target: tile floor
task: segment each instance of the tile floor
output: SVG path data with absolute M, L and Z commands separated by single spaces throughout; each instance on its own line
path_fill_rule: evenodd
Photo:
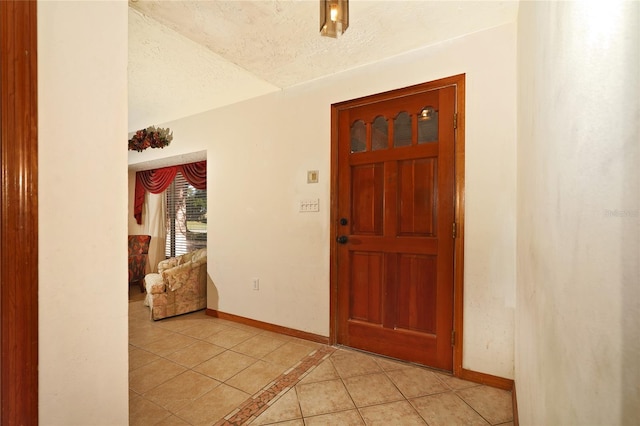
M 149 319 L 148 308 L 143 305 L 142 296 L 134 289 L 129 305 L 129 351 L 130 425 L 280 425 L 284 426 L 353 425 L 512 425 L 512 408 L 510 392 L 475 384 L 424 368 L 343 348 L 336 348 L 286 336 L 207 316 L 203 311 L 154 322 Z

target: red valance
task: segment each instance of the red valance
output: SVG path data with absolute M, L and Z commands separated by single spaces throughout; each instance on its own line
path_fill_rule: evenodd
M 140 171 L 136 173 L 136 179 L 134 201 L 134 216 L 138 224 L 142 224 L 142 212 L 143 208 L 145 191 L 157 194 L 166 190 L 173 181 L 179 171 L 191 185 L 197 189 L 203 190 L 206 189 L 206 160 L 198 162 L 144 171 Z

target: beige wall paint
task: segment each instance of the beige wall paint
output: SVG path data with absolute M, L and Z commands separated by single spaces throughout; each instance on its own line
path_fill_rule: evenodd
M 466 176 L 467 180 L 465 260 L 465 340 L 464 367 L 508 378 L 513 378 L 513 313 L 515 302 L 515 188 L 516 25 L 510 24 L 463 37 L 276 93 L 165 124 L 174 131 L 174 142 L 165 149 L 129 153 L 129 163 L 133 164 L 207 149 L 208 171 L 208 190 L 209 274 L 215 285 L 209 288 L 209 308 L 326 336 L 329 332 L 329 290 L 330 104 L 461 73 L 467 74 Z M 320 199 L 320 213 L 299 213 L 297 204 L 300 199 Z M 319 184 L 306 184 L 306 170 L 319 170 Z M 260 291 L 251 290 L 253 277 L 260 278 Z
M 128 425 L 128 361 L 127 338 L 126 243 L 127 222 L 125 216 L 127 201 L 125 192 L 127 159 L 124 143 L 127 137 L 127 2 L 82 2 L 40 1 L 38 5 L 39 193 L 39 425 Z
M 521 2 L 518 40 L 518 229 L 517 252 L 516 377 L 520 425 L 640 424 L 639 388 L 640 378 L 640 284 L 639 154 L 640 136 L 638 120 L 640 113 L 640 2 Z

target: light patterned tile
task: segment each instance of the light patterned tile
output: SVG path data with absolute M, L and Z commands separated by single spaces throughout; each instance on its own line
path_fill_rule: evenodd
M 181 333 L 192 327 L 207 323 L 212 320 L 208 317 L 207 317 L 198 312 L 167 318 L 153 322 L 158 327 L 169 330 L 173 332 L 179 332 Z
M 143 322 L 150 321 L 150 313 L 148 308 L 142 305 L 142 302 L 137 301 L 135 302 L 129 303 L 129 316 L 132 321 L 139 322 Z
M 329 380 L 335 379 L 339 379 L 340 377 L 336 371 L 331 361 L 327 359 L 323 361 L 306 375 L 300 382 L 301 384 L 310 383 Z
M 132 399 L 129 403 L 129 426 L 146 426 L 150 424 L 155 424 L 165 419 L 171 415 L 169 411 L 140 396 Z
M 357 407 L 361 407 L 395 401 L 404 399 L 403 395 L 399 392 L 395 385 L 390 381 L 386 375 L 382 373 L 368 375 L 351 377 L 343 380 L 346 388 Z
M 377 363 L 372 356 L 352 351 L 341 350 L 335 352 L 330 358 L 330 359 L 341 378 L 346 378 L 361 375 L 382 372 L 382 368 Z
M 134 318 L 130 315 L 128 326 L 129 333 L 133 332 L 142 331 L 145 329 L 155 328 L 154 323 L 149 318 L 143 319 Z M 148 317 L 148 311 L 147 314 Z
M 318 343 L 310 340 L 299 338 L 294 337 L 290 337 L 291 341 L 294 343 L 301 344 L 299 345 L 307 346 L 315 350 L 320 348 L 321 347 L 327 346 L 326 344 Z
M 129 371 L 134 370 L 140 367 L 150 363 L 159 359 L 160 357 L 156 355 L 141 349 L 135 347 L 130 345 L 129 348 Z
M 194 370 L 220 381 L 225 381 L 251 365 L 257 361 L 256 359 L 231 351 L 226 351 L 204 362 L 195 367 Z
M 417 367 L 391 371 L 386 373 L 406 398 L 411 398 L 448 391 L 450 390 L 435 376 L 433 372 Z
M 427 424 L 411 405 L 406 401 L 399 401 L 390 403 L 361 408 L 359 411 L 364 419 L 366 425 L 384 426 L 391 425 L 411 426 L 418 425 L 422 426 Z
M 341 380 L 333 380 L 329 381 L 297 385 L 296 389 L 301 409 L 304 417 L 312 416 L 346 410 L 355 408 L 353 403 Z
M 160 422 L 155 424 L 154 426 L 191 426 L 190 424 L 185 421 L 174 415 L 171 415 L 165 419 Z
M 162 339 L 149 343 L 143 344 L 141 348 L 163 357 L 188 346 L 196 342 L 193 338 L 176 333 L 173 334 Z
M 233 347 L 234 351 L 256 358 L 260 358 L 280 347 L 284 345 L 287 341 L 268 335 L 258 334 Z
M 381 368 L 385 371 L 390 371 L 407 368 L 411 368 L 412 365 L 408 363 L 396 360 L 379 357 L 375 357 L 374 359 Z
M 291 389 L 282 396 L 252 422 L 251 425 L 256 426 L 268 425 L 291 420 L 300 419 L 303 417 L 302 416 L 295 389 Z
M 467 425 L 472 426 L 487 426 L 489 425 L 484 419 L 453 392 L 448 392 L 418 398 L 411 400 L 413 406 L 427 422 L 431 426 Z
M 130 331 L 129 336 L 129 343 L 137 347 L 141 347 L 144 345 L 149 344 L 155 341 L 166 339 L 173 335 L 171 331 L 167 330 L 157 327 L 143 327 Z
M 325 426 L 346 425 L 353 426 L 365 424 L 362 418 L 357 410 L 349 410 L 340 412 L 327 414 L 305 418 L 305 426 Z
M 264 330 L 249 325 L 234 321 L 226 320 L 222 319 L 218 319 L 221 323 L 230 327 L 247 331 L 251 333 L 252 334 L 261 334 Z
M 205 339 L 211 336 L 216 333 L 229 330 L 230 328 L 212 319 L 207 321 L 199 321 L 192 326 L 187 328 L 180 331 L 180 333 L 199 339 Z
M 205 340 L 216 345 L 229 349 L 239 344 L 257 334 L 257 332 L 248 331 L 243 329 L 229 327 L 221 331 L 208 336 Z
M 273 401 L 269 408 L 252 421 L 253 426 L 273 425 L 296 426 L 379 424 L 384 425 L 441 424 L 485 425 L 489 423 L 512 426 L 511 393 L 458 379 L 452 376 L 406 363 L 347 349 L 335 350 L 331 356 L 316 366 L 296 385 L 295 377 L 313 365 L 306 356 L 323 345 L 207 316 L 202 311 L 154 322 L 149 319 L 149 310 L 139 302 L 129 302 L 130 320 L 129 324 L 130 336 L 129 358 L 130 378 L 129 404 L 131 425 L 157 424 L 162 426 L 211 425 L 241 407 L 235 418 L 239 418 L 259 411 L 263 404 L 283 389 L 285 393 Z M 280 374 L 302 360 L 306 360 L 291 374 L 284 377 Z M 268 383 L 275 383 L 267 392 L 259 392 Z
M 211 425 L 228 414 L 245 401 L 249 396 L 248 394 L 229 386 L 222 384 L 203 396 L 185 406 L 175 414 L 182 419 L 193 425 Z
M 158 360 L 143 366 L 129 373 L 129 385 L 131 389 L 140 394 L 142 394 L 167 381 L 187 370 L 183 367 L 170 361 L 161 358 Z
M 169 359 L 188 368 L 192 368 L 199 364 L 200 364 L 225 351 L 226 349 L 207 342 L 197 341 L 196 343 L 165 356 Z
M 457 394 L 468 404 L 490 423 L 494 425 L 511 421 L 513 420 L 513 416 L 512 397 L 511 392 L 486 386 L 477 386 L 457 391 Z
M 274 423 L 270 424 L 270 426 L 305 426 L 304 420 L 300 419 L 294 419 L 296 420 L 292 420 Z M 249 424 L 253 425 L 253 422 Z
M 248 393 L 252 395 L 260 390 L 279 376 L 283 371 L 283 367 L 272 364 L 260 360 L 251 365 L 226 381 L 227 384 Z
M 301 345 L 293 342 L 288 342 L 261 358 L 265 361 L 287 367 L 294 365 L 303 358 L 311 353 L 314 349 L 308 346 Z
M 167 409 L 173 413 L 177 412 L 181 408 L 208 392 L 221 383 L 204 375 L 188 370 L 145 393 L 143 396 L 147 399 Z
M 290 336 L 275 332 L 266 330 L 261 330 L 259 335 L 266 337 L 270 337 L 274 339 L 281 340 L 286 342 L 290 341 L 294 341 L 300 340 L 291 336 Z
M 476 386 L 480 384 L 460 379 L 451 375 L 446 374 L 442 373 L 433 373 L 448 387 L 453 390 L 459 390 Z

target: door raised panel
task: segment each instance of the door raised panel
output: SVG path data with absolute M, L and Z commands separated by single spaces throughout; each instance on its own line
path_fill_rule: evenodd
M 435 334 L 436 314 L 436 256 L 403 254 L 398 256 L 397 281 L 397 328 Z
M 398 223 L 399 234 L 403 236 L 434 236 L 436 227 L 437 167 L 437 158 L 424 158 L 417 160 L 400 161 L 398 165 L 398 194 L 399 200 Z
M 363 321 L 374 324 L 382 324 L 382 299 L 383 277 L 383 257 L 382 253 L 353 252 L 351 261 L 353 265 L 351 279 L 352 284 L 350 298 L 350 319 Z
M 352 204 L 353 217 L 352 234 L 381 235 L 383 227 L 383 207 L 384 185 L 384 167 L 382 163 L 368 165 L 358 166 L 352 167 Z

